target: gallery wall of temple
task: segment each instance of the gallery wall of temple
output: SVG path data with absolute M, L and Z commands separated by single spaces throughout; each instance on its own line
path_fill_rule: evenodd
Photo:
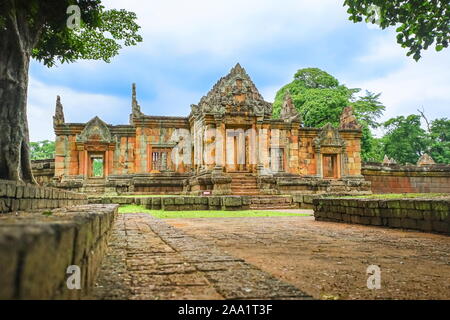
M 336 180 L 349 179 L 361 179 L 361 130 L 350 108 L 344 110 L 339 129 L 326 124 L 323 128 L 302 128 L 302 120 L 292 101 L 290 94 L 286 94 L 280 118 L 275 120 L 272 115 L 272 104 L 265 101 L 244 69 L 238 63 L 226 77 L 221 78 L 207 95 L 202 98 L 198 104 L 191 106 L 191 113 L 186 117 L 165 117 L 144 115 L 137 100 L 136 85 L 132 87 L 131 113 L 128 125 L 112 126 L 96 117 L 84 124 L 65 122 L 62 102 L 58 96 L 54 120 L 54 127 L 56 135 L 55 178 L 56 182 L 75 181 L 82 183 L 107 183 L 115 179 L 139 180 L 145 191 L 146 179 L 150 187 L 157 186 L 157 182 L 173 187 L 169 178 L 173 176 L 177 190 L 190 183 L 199 184 L 198 180 L 182 180 L 187 177 L 203 177 L 204 185 L 197 185 L 194 189 L 214 189 L 213 173 L 279 177 L 284 180 L 288 177 Z

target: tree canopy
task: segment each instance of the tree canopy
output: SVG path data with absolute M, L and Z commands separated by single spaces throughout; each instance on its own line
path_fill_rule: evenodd
M 397 42 L 403 47 L 409 49 L 407 55 L 412 55 L 417 62 L 421 57 L 421 51 L 427 49 L 434 44 L 436 51 L 440 51 L 444 48 L 448 47 L 450 39 L 450 2 L 446 0 L 345 0 L 344 5 L 348 7 L 349 19 L 355 23 L 364 21 L 379 25 L 383 29 L 392 26 L 396 26 L 397 38 Z
M 450 164 L 450 120 L 446 118 L 439 118 L 441 119 L 436 119 L 431 123 L 430 130 L 429 135 L 430 133 L 431 144 L 429 150 L 430 154 L 436 162 L 441 163 Z
M 407 163 L 416 164 L 420 156 L 426 153 L 427 147 L 429 143 L 426 131 L 421 126 L 421 117 L 418 115 L 410 115 L 408 116 L 399 116 L 386 121 L 383 126 L 387 131 L 383 138 L 383 141 L 385 154 L 402 164 Z
M 374 156 L 373 147 L 373 136 L 369 128 L 375 128 L 379 125 L 377 121 L 382 114 L 385 108 L 379 100 L 381 94 L 376 94 L 366 91 L 365 96 L 358 98 L 354 97 L 361 89 L 348 88 L 339 82 L 336 78 L 324 71 L 317 68 L 306 68 L 298 70 L 294 77 L 293 81 L 280 89 L 277 93 L 273 107 L 274 113 L 274 117 L 279 117 L 284 98 L 288 90 L 292 98 L 295 106 L 300 113 L 305 127 L 321 127 L 328 123 L 338 127 L 340 121 L 340 117 L 345 107 L 353 105 L 355 113 L 363 128 L 362 149 L 362 156 L 365 161 Z
M 30 143 L 31 151 L 31 158 L 32 160 L 36 160 L 53 159 L 55 155 L 55 142 L 53 141 L 46 140 L 37 142 L 32 142 Z
M 22 31 L 26 31 L 35 40 L 32 50 L 32 57 L 50 67 L 57 62 L 65 63 L 83 59 L 103 60 L 109 63 L 111 58 L 118 54 L 123 45 L 128 46 L 135 45 L 143 39 L 138 33 L 140 28 L 135 21 L 137 18 L 135 13 L 117 9 L 105 10 L 101 0 L 49 0 L 45 1 L 35 0 L 5 0 L 0 2 L 0 26 L 8 28 L 8 32 Z M 81 16 L 79 28 L 69 28 L 67 24 L 71 16 L 67 9 L 71 4 L 79 7 Z M 22 24 L 7 24 L 8 18 L 14 18 Z

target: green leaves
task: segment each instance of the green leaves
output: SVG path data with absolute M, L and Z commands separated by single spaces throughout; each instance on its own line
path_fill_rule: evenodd
M 31 155 L 31 159 L 34 160 L 38 160 L 53 159 L 55 155 L 55 142 L 47 141 L 49 140 L 43 140 L 45 141 L 35 142 L 30 142 Z
M 49 67 L 54 66 L 57 62 L 68 63 L 81 59 L 94 60 L 102 60 L 109 63 L 112 58 L 118 54 L 122 46 L 133 46 L 143 41 L 138 32 L 140 28 L 136 23 L 137 17 L 135 13 L 124 10 L 104 10 L 100 0 L 86 0 L 68 1 L 53 0 L 43 2 L 39 1 L 39 13 L 43 20 L 41 36 L 32 52 L 32 57 Z M 82 18 L 81 28 L 77 30 L 67 29 L 66 22 L 67 17 L 66 10 L 69 4 L 74 4 L 80 6 Z
M 350 89 L 345 86 L 340 84 L 336 78 L 324 71 L 316 68 L 308 68 L 298 70 L 294 77 L 293 81 L 282 88 L 277 93 L 273 107 L 274 118 L 279 117 L 286 92 L 289 91 L 295 105 L 297 109 L 302 116 L 304 127 L 321 127 L 328 123 L 338 127 L 340 121 L 340 117 L 344 108 L 351 104 L 354 108 L 355 114 L 363 128 L 362 149 L 362 156 L 364 160 L 367 160 L 375 155 L 374 148 L 374 139 L 369 128 L 375 128 L 379 126 L 378 119 L 383 114 L 385 107 L 379 100 L 381 94 L 375 94 L 367 91 L 365 96 L 358 99 L 354 99 L 354 95 L 360 91 L 360 89 Z
M 435 119 L 431 124 L 429 133 L 431 142 L 429 149 L 429 152 L 433 159 L 438 163 L 450 164 L 450 120 L 446 118 L 442 118 L 438 119 Z
M 295 74 L 294 79 L 298 81 L 298 85 L 307 88 L 319 88 L 323 89 L 328 88 L 338 88 L 339 84 L 338 80 L 326 72 L 321 70 L 317 68 L 308 68 L 304 69 L 301 69 Z
M 417 115 L 410 115 L 406 117 L 400 116 L 389 120 L 384 123 L 384 127 L 387 131 L 383 139 L 384 141 L 384 148 L 385 152 L 389 157 L 393 158 L 398 162 L 403 164 L 408 163 L 415 164 L 421 155 L 425 153 L 429 142 L 426 131 L 421 126 L 421 118 Z
M 340 85 L 338 80 L 326 72 L 317 68 L 308 68 L 298 70 L 294 77 L 294 81 L 280 89 L 276 96 L 274 104 L 274 116 L 279 117 L 286 92 L 289 91 L 293 99 L 294 104 L 302 116 L 303 120 L 303 125 L 307 127 L 321 127 L 329 122 L 334 125 L 338 125 L 340 116 L 344 107 L 348 105 L 350 99 L 355 91 L 354 89 L 349 89 L 344 86 Z
M 382 17 L 379 21 L 380 28 L 384 29 L 390 26 L 396 26 L 397 37 L 397 41 L 403 48 L 409 48 L 407 55 L 412 56 L 416 61 L 420 60 L 422 51 L 427 49 L 435 42 L 435 48 L 438 52 L 448 47 L 448 43 L 450 38 L 450 1 L 446 0 L 391 0 L 387 1 L 381 0 L 345 0 L 343 5 L 348 7 L 347 11 L 350 15 L 349 19 L 355 23 L 360 22 L 366 19 L 372 19 L 373 13 L 368 9 L 372 6 L 378 7 Z

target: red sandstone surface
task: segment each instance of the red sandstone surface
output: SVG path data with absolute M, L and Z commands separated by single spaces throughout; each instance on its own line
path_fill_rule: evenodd
M 316 222 L 313 217 L 275 217 L 271 218 L 181 219 L 166 220 L 173 226 L 200 240 L 212 243 L 229 254 L 241 259 L 319 299 L 450 299 L 450 237 L 441 235 L 326 222 Z M 378 290 L 369 290 L 366 285 L 368 277 L 366 270 L 369 265 L 378 265 L 381 269 L 382 288 Z

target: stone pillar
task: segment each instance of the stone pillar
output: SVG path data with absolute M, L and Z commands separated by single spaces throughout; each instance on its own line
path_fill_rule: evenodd
M 84 170 L 83 170 L 85 178 L 89 178 L 89 174 L 88 170 L 89 166 L 89 162 L 88 151 L 86 150 L 84 150 Z
M 106 150 L 104 154 L 105 154 L 104 157 L 105 157 L 104 160 L 104 177 L 102 178 L 106 178 L 109 174 L 109 158 L 110 160 L 109 150 Z
M 225 124 L 221 121 L 216 121 L 216 133 L 215 160 L 215 170 L 218 170 L 220 168 L 224 169 L 223 168 L 225 165 L 225 149 L 226 145 L 225 140 L 226 135 L 225 128 Z
M 204 162 L 205 168 L 209 171 L 213 170 L 217 163 L 216 159 L 217 149 L 217 132 L 215 124 L 208 124 L 205 129 L 204 134 Z
M 84 175 L 85 161 L 85 155 L 83 150 L 78 149 L 77 151 L 78 153 L 78 175 Z
M 319 178 L 323 178 L 323 173 L 322 158 L 321 151 L 320 147 L 316 147 L 315 149 L 316 153 L 316 176 Z
M 339 158 L 341 171 L 341 175 L 340 178 L 344 178 L 348 177 L 349 174 L 348 169 L 348 162 L 347 151 L 345 145 L 342 147 L 342 151 Z

